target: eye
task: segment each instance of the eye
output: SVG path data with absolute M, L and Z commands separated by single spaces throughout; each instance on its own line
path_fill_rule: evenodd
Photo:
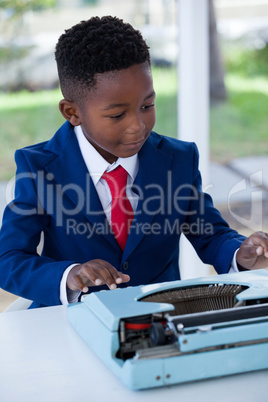
M 150 103 L 152 104 L 142 106 L 142 110 L 146 111 L 154 107 L 156 105 L 154 103 Z
M 118 120 L 123 117 L 125 113 L 123 112 L 121 113 L 116 115 L 110 116 L 111 119 Z

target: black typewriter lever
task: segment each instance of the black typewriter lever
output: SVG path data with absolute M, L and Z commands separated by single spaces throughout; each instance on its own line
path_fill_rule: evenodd
M 150 335 L 150 339 L 154 347 L 155 346 L 159 346 L 173 343 L 179 336 L 180 335 L 184 333 L 184 326 L 182 325 L 177 325 L 177 329 L 172 320 L 173 317 L 169 316 L 169 314 L 165 314 L 165 321 L 159 322 L 153 322 L 151 325 L 149 333 Z
M 150 338 L 153 345 L 156 346 L 164 345 L 166 342 L 166 336 L 165 329 L 161 322 L 155 322 L 151 324 L 150 331 Z

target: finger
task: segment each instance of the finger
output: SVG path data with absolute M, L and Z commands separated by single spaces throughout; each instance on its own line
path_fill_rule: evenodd
M 237 253 L 236 258 L 238 265 L 242 267 L 247 269 L 252 267 L 255 263 L 258 257 L 256 254 L 256 247 L 248 244 L 243 243 Z
M 118 283 L 124 283 L 129 281 L 130 280 L 130 276 L 126 274 L 119 272 L 120 278 L 119 277 L 120 281 L 121 282 L 118 282 L 118 280 L 115 282 Z
M 254 232 L 249 238 L 249 239 L 251 238 L 253 244 L 257 245 L 261 245 L 262 246 L 266 249 L 268 246 L 268 234 L 264 232 Z
M 111 289 L 115 289 L 117 287 L 116 284 L 118 279 L 120 279 L 119 284 L 122 280 L 118 272 L 112 265 L 107 262 L 103 260 L 94 260 L 90 262 L 90 267 L 91 271 L 89 276 L 91 280 L 93 280 L 96 285 L 105 284 Z
M 107 284 L 113 290 L 116 286 L 113 279 L 105 267 L 100 263 L 95 261 L 91 261 L 88 263 L 84 263 L 79 273 L 79 275 L 84 284 L 91 286 L 99 286 L 103 284 Z
M 121 272 L 116 270 L 113 266 L 106 261 L 100 260 L 100 264 L 103 264 L 111 276 L 111 277 L 114 282 L 110 284 L 105 282 L 110 288 L 111 289 L 112 289 L 116 288 L 116 284 L 119 284 L 128 282 L 130 280 L 130 276 Z M 97 274 L 99 277 L 99 270 Z M 109 275 L 108 274 L 108 279 L 110 279 Z
M 95 260 L 95 262 L 99 262 L 99 263 L 104 265 L 110 273 L 111 275 L 114 279 L 115 283 L 119 284 L 122 283 L 128 282 L 130 280 L 130 276 L 119 271 L 113 266 L 111 264 L 104 260 Z
M 72 285 L 73 289 L 70 290 L 79 290 L 84 293 L 86 293 L 88 292 L 88 288 L 80 277 L 79 275 L 75 275 L 72 279 Z
M 245 259 L 249 259 L 256 258 L 256 257 L 261 250 L 259 249 L 262 247 L 248 244 L 244 246 L 243 251 L 243 256 Z
M 113 282 L 114 283 L 109 285 L 109 283 L 107 283 L 110 288 L 111 285 L 113 289 L 114 288 L 113 284 L 119 284 L 127 282 L 130 280 L 130 276 L 119 271 L 114 268 L 116 267 L 113 266 L 108 262 L 104 260 L 94 260 L 94 263 L 99 264 L 107 269 L 107 273 L 108 271 L 110 275 L 104 277 L 109 280 L 111 275 L 111 277 Z M 95 268 L 93 268 L 95 273 L 99 276 L 100 274 L 99 270 L 95 272 Z M 97 269 L 99 269 L 98 266 Z
M 259 246 L 258 248 L 257 246 L 256 253 L 258 256 L 259 256 L 263 254 L 264 254 L 264 250 L 263 247 Z
M 252 238 L 252 243 L 257 246 L 261 246 L 262 248 L 262 255 L 263 253 L 266 257 L 267 259 L 268 255 L 268 234 L 264 232 L 256 232 L 251 236 Z
M 268 251 L 265 251 L 263 247 L 261 246 L 259 246 L 256 251 L 257 255 L 259 256 L 264 255 L 265 258 L 268 258 Z
M 83 280 L 79 275 L 80 269 L 81 269 L 81 265 L 77 264 L 69 271 L 66 282 L 67 288 L 72 290 L 75 291 L 79 290 L 83 292 L 87 292 L 89 290 L 88 289 Z
M 264 233 L 265 237 L 264 238 L 264 250 L 263 252 L 266 258 L 268 258 L 268 233 Z
M 122 283 L 122 282 L 124 278 L 122 273 L 117 270 L 116 269 L 115 267 L 106 261 L 100 260 L 110 274 L 113 279 L 115 283 Z

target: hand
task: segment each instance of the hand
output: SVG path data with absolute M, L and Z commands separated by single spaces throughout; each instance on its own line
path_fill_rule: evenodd
M 263 232 L 255 232 L 244 241 L 240 247 L 237 253 L 236 258 L 238 266 L 248 269 L 259 269 L 268 267 L 268 234 Z
M 117 284 L 128 282 L 130 279 L 129 275 L 124 274 L 116 270 L 111 264 L 106 261 L 99 259 L 95 259 L 82 264 L 76 266 L 71 269 L 67 277 L 67 287 L 72 290 L 79 290 L 86 294 L 89 286 L 99 286 L 105 284 L 111 289 L 115 289 L 117 286 Z

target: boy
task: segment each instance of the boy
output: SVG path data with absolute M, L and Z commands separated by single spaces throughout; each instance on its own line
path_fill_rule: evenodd
M 140 33 L 116 17 L 90 18 L 74 26 L 61 36 L 56 47 L 56 55 L 60 84 L 64 99 L 60 101 L 59 108 L 66 121 L 51 140 L 16 152 L 17 172 L 15 199 L 5 210 L 0 240 L 0 287 L 34 301 L 32 307 L 53 305 L 76 301 L 82 292 L 96 291 L 102 288 L 144 284 L 180 279 L 178 263 L 180 233 L 184 232 L 203 261 L 213 265 L 219 274 L 230 270 L 261 268 L 268 265 L 268 235 L 256 232 L 247 239 L 230 229 L 213 205 L 210 196 L 202 193 L 196 145 L 161 136 L 152 131 L 155 121 L 155 99 L 148 48 Z M 40 239 L 43 232 L 43 249 L 40 257 L 36 250 Z

